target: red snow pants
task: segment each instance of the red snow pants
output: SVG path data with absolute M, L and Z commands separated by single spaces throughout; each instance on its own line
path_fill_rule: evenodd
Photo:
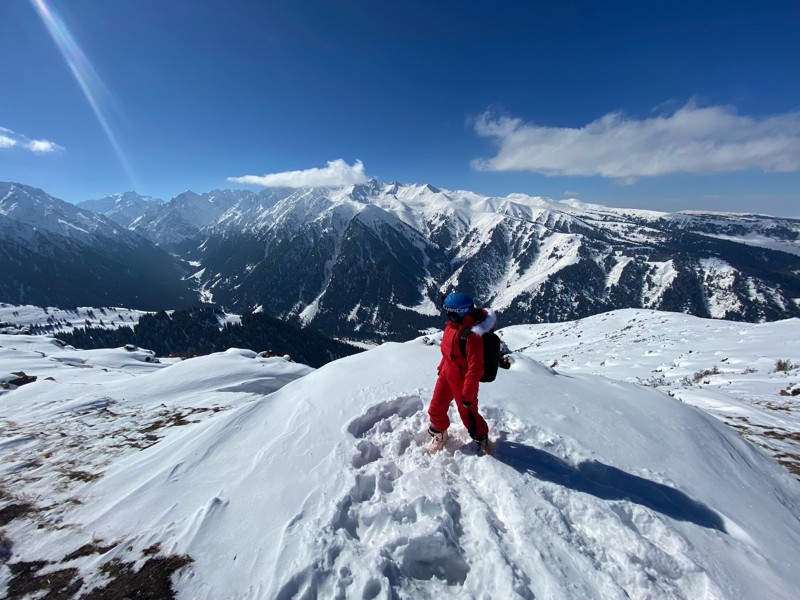
M 443 366 L 436 383 L 428 411 L 431 423 L 439 431 L 446 431 L 451 423 L 448 414 L 450 403 L 455 399 L 459 414 L 464 425 L 472 438 L 479 438 L 488 435 L 488 425 L 478 411 L 478 404 L 477 397 L 466 407 L 461 392 L 465 384 L 457 371 L 454 375 L 447 366 Z

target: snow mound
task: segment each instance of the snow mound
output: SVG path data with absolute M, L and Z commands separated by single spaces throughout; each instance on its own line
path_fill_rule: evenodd
M 439 349 L 420 340 L 388 344 L 308 372 L 272 392 L 251 392 L 249 384 L 261 371 L 279 377 L 287 363 L 263 361 L 237 350 L 136 373 L 122 372 L 107 381 L 94 377 L 95 395 L 111 391 L 120 408 L 130 402 L 146 413 L 161 406 L 229 406 L 182 426 L 160 430 L 161 439 L 148 447 L 120 452 L 98 477 L 68 492 L 77 502 L 59 507 L 60 528 L 36 529 L 32 519 L 15 519 L 5 530 L 14 543 L 10 562 L 48 560 L 57 563 L 92 539 L 113 546 L 105 555 L 68 560 L 83 576 L 84 589 L 103 584 L 102 562 L 114 558 L 134 561 L 156 545 L 164 554 L 189 556 L 192 561 L 172 576 L 178 598 L 604 598 L 794 598 L 800 582 L 796 548 L 800 546 L 799 485 L 774 462 L 713 417 L 653 389 L 591 375 L 561 374 L 520 353 L 514 354 L 512 367 L 481 388 L 481 405 L 496 441 L 496 457 L 479 456 L 461 425 L 455 425 L 443 452 L 427 456 L 426 407 L 435 380 Z M 0 397 L 1 418 L 8 418 L 28 387 L 26 401 L 45 410 L 45 396 L 63 384 L 36 382 Z M 0 447 L 20 465 L 22 448 L 42 449 L 30 440 Z M 36 410 L 14 416 L 32 428 L 37 424 Z M 77 377 L 97 371 L 60 366 Z

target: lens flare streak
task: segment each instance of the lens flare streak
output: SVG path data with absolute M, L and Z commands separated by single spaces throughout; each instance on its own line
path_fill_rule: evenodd
M 31 4 L 40 17 L 71 71 L 102 128 L 106 135 L 130 181 L 134 182 L 133 172 L 125 155 L 110 126 L 102 106 L 103 101 L 110 102 L 111 95 L 64 22 L 54 8 L 44 0 L 29 0 Z

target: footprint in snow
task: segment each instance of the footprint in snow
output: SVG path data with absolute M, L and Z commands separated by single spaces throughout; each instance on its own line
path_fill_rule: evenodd
M 314 555 L 326 557 L 305 565 L 295 565 L 295 573 L 280 573 L 284 583 L 276 597 L 292 597 L 296 594 L 327 597 L 330 590 L 342 597 L 366 598 L 395 597 L 402 590 L 401 597 L 433 598 L 423 591 L 464 585 L 470 572 L 463 545 L 464 531 L 461 500 L 446 478 L 457 476 L 447 469 L 430 470 L 430 456 L 425 452 L 427 420 L 423 400 L 417 396 L 401 396 L 369 407 L 346 427 L 354 438 L 344 470 L 346 486 L 327 501 L 333 504 L 326 522 L 314 517 L 311 509 L 292 524 L 292 539 L 305 539 L 316 548 Z

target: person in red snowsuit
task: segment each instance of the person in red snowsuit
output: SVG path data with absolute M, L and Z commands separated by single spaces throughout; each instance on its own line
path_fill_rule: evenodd
M 444 299 L 443 306 L 449 316 L 440 345 L 442 356 L 438 369 L 439 374 L 428 410 L 430 421 L 429 433 L 432 438 L 428 449 L 432 454 L 442 449 L 448 437 L 447 430 L 450 424 L 448 413 L 451 402 L 455 400 L 461 420 L 471 436 L 485 452 L 488 448 L 488 425 L 478 410 L 478 396 L 479 382 L 484 370 L 483 335 L 494 328 L 496 319 L 492 309 L 476 309 L 471 297 L 462 293 L 452 293 Z M 461 335 L 466 335 L 466 353 L 462 352 Z

